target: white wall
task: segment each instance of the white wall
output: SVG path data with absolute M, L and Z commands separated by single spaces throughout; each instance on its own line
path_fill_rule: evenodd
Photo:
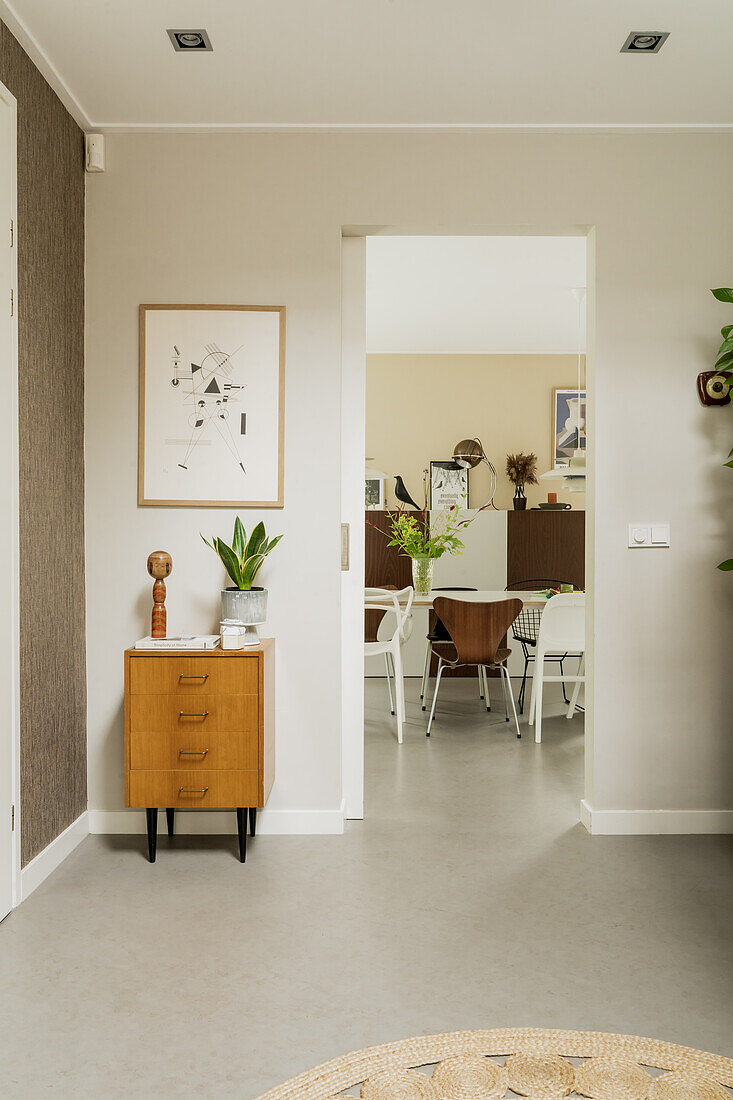
M 730 550 L 730 485 L 721 467 L 731 420 L 697 405 L 695 374 L 710 364 L 727 313 L 707 291 L 731 280 L 728 226 L 733 218 L 733 139 L 715 135 L 338 135 L 112 135 L 109 172 L 88 179 L 87 422 L 87 498 L 90 806 L 97 810 L 122 806 L 122 648 L 146 629 L 150 596 L 144 560 L 151 549 L 166 547 L 175 557 L 169 588 L 172 625 L 206 628 L 216 619 L 220 569 L 197 535 L 200 529 L 228 531 L 232 512 L 136 508 L 137 406 L 137 304 L 143 301 L 265 303 L 287 305 L 285 509 L 264 516 L 272 530 L 287 534 L 264 575 L 271 592 L 270 632 L 278 638 L 277 777 L 270 804 L 273 809 L 337 811 L 341 801 L 339 518 L 340 235 L 343 225 L 472 231 L 522 227 L 550 233 L 572 225 L 596 226 L 596 403 L 593 448 L 597 473 L 595 635 L 594 810 L 731 808 L 731 682 L 725 653 L 733 587 L 713 565 Z M 672 523 L 670 551 L 628 551 L 626 522 L 648 518 Z

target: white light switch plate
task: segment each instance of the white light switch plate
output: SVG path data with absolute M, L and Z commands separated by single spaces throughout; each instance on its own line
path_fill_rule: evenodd
M 670 546 L 670 524 L 659 524 L 642 523 L 628 525 L 628 548 L 662 548 Z

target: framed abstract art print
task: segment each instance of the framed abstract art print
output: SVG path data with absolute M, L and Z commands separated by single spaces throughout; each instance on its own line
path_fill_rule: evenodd
M 156 506 L 238 507 L 283 507 L 285 306 L 140 305 L 140 362 L 138 504 Z

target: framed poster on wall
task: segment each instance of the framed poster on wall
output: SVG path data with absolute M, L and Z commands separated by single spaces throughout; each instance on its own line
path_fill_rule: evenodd
M 140 355 L 138 504 L 157 506 L 236 507 L 283 507 L 285 306 L 182 305 L 140 305 Z
M 451 460 L 440 461 L 430 460 L 430 509 L 435 510 L 445 510 L 453 506 L 457 508 L 469 508 L 468 485 L 468 469 Z
M 556 467 L 568 466 L 570 457 L 576 449 L 586 449 L 586 391 L 575 388 L 557 389 L 553 390 L 553 418 L 552 422 L 553 444 L 553 462 Z

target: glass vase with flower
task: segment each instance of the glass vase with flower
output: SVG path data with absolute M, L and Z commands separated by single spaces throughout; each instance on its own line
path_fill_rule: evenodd
M 429 512 L 427 506 L 427 488 L 428 470 L 423 471 L 423 482 L 425 506 L 421 511 L 407 512 L 402 508 L 389 514 L 388 530 L 382 532 L 389 540 L 388 545 L 396 547 L 411 559 L 413 584 L 416 595 L 429 595 L 432 589 L 434 562 L 445 554 L 457 555 L 463 552 L 465 546 L 457 533 L 471 524 L 473 517 L 467 517 L 455 504 L 444 510 Z

